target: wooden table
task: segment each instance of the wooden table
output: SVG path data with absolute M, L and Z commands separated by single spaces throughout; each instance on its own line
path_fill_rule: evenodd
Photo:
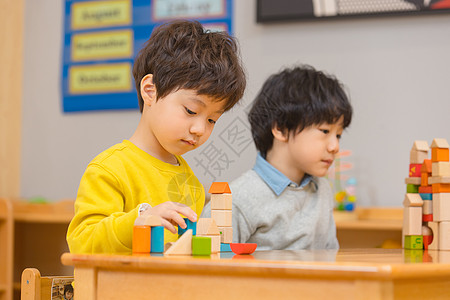
M 450 299 L 450 252 L 394 249 L 343 249 L 338 252 L 322 250 L 312 251 L 257 251 L 251 256 L 235 256 L 231 253 L 223 253 L 220 258 L 170 257 L 111 255 L 76 255 L 67 253 L 62 256 L 62 264 L 75 266 L 75 300 L 112 299 L 284 299 L 439 299 Z

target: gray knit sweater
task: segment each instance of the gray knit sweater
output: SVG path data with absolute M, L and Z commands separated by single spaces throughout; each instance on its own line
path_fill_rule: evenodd
M 327 179 L 314 177 L 306 186 L 302 187 L 287 186 L 278 197 L 272 190 L 254 170 L 249 170 L 231 183 L 230 188 L 232 192 L 233 210 L 233 242 L 258 244 L 258 250 L 273 250 L 288 249 L 292 250 L 309 249 L 338 249 L 339 245 L 336 236 L 336 229 L 333 214 L 333 199 L 330 185 Z M 203 210 L 202 217 L 209 217 L 211 209 L 209 202 Z

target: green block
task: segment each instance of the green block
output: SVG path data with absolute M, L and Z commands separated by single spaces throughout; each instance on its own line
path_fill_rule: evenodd
M 407 193 L 419 193 L 419 185 L 407 184 Z
M 404 245 L 405 249 L 411 249 L 422 250 L 423 248 L 423 236 L 419 235 L 414 235 L 410 236 L 405 236 L 405 238 Z
M 193 236 L 192 239 L 192 255 L 197 256 L 207 256 L 211 255 L 211 237 Z

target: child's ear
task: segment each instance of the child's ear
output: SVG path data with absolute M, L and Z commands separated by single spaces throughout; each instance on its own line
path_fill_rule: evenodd
M 288 140 L 288 131 L 285 129 L 280 129 L 276 123 L 272 128 L 272 133 L 275 139 L 276 139 L 282 142 L 287 142 Z
M 156 88 L 153 82 L 153 75 L 151 74 L 146 74 L 142 79 L 140 85 L 140 90 L 144 103 L 144 105 L 152 105 L 156 100 Z

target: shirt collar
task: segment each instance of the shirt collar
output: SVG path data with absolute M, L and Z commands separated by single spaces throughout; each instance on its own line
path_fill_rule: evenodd
M 317 185 L 312 176 L 306 173 L 300 185 L 293 182 L 263 158 L 261 154 L 258 152 L 255 164 L 253 169 L 263 180 L 274 192 L 278 196 L 289 186 L 303 188 L 312 181 Z

